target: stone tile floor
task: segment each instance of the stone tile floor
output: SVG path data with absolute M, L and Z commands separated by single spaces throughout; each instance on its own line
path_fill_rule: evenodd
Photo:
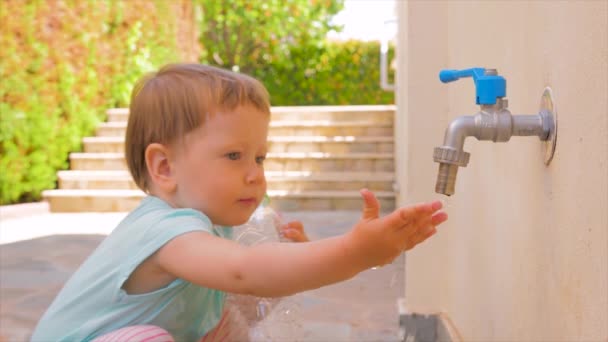
M 124 213 L 98 213 L 52 214 L 41 204 L 17 209 L 0 208 L 0 341 L 27 341 L 34 326 L 63 284 L 86 257 L 124 216 Z M 363 272 L 351 280 L 293 296 L 281 303 L 281 308 L 292 308 L 290 322 L 294 322 L 288 329 L 292 341 L 398 341 L 398 322 L 397 301 L 404 289 L 404 261 L 402 256 L 391 265 Z M 340 234 L 347 231 L 359 218 L 360 212 L 345 211 L 341 212 L 289 212 L 283 214 L 286 220 L 298 219 L 303 222 L 311 240 Z

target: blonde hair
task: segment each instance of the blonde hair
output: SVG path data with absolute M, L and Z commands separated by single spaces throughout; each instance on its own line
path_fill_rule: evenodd
M 173 144 L 189 132 L 204 124 L 207 118 L 222 110 L 234 110 L 237 106 L 250 105 L 265 113 L 270 113 L 269 95 L 264 86 L 257 80 L 249 76 L 214 67 L 197 64 L 171 64 L 161 68 L 158 72 L 148 74 L 138 81 L 134 88 L 131 96 L 130 111 L 126 133 L 125 156 L 128 168 L 137 186 L 147 192 L 149 188 L 145 156 L 145 150 L 152 142 L 166 145 Z

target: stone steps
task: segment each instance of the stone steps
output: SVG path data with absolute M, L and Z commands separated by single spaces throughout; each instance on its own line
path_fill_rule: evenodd
M 357 170 L 363 172 L 394 172 L 394 166 L 393 153 L 358 153 L 340 154 L 316 152 L 289 152 L 287 153 L 268 153 L 267 158 L 264 163 L 265 170 L 270 171 L 345 171 Z M 123 153 L 70 153 L 70 158 L 71 170 L 127 170 Z
M 352 121 L 340 121 L 336 122 L 325 120 L 311 120 L 309 121 L 278 121 L 270 123 L 269 133 L 269 137 L 278 136 L 295 136 L 299 135 L 312 136 L 382 136 L 393 137 L 393 127 L 391 122 L 376 122 L 368 120 Z M 96 136 L 101 137 L 124 137 L 127 125 L 126 121 L 115 121 L 113 122 L 104 122 L 99 125 L 96 132 Z
M 394 121 L 395 106 L 391 105 L 364 105 L 360 106 L 304 106 L 282 107 L 271 107 L 271 122 L 307 122 L 321 120 L 335 122 L 364 121 L 392 125 Z M 113 108 L 106 111 L 108 122 L 127 122 L 129 112 L 128 108 Z
M 393 152 L 393 137 L 375 136 L 370 137 L 348 136 L 276 136 L 268 138 L 268 152 L 313 152 L 336 153 L 374 153 Z M 84 153 L 116 153 L 124 151 L 124 137 L 83 137 Z
M 367 188 L 375 192 L 384 209 L 390 210 L 395 207 L 394 178 L 394 155 L 393 126 L 395 106 L 321 106 L 299 107 L 272 107 L 269 135 L 269 152 L 264 164 L 272 206 L 282 210 L 359 210 L 363 204 L 359 192 L 360 188 Z M 97 136 L 83 138 L 83 152 L 70 153 L 70 170 L 58 172 L 58 189 L 44 191 L 43 196 L 49 203 L 51 210 L 75 212 L 82 211 L 128 211 L 138 204 L 144 193 L 135 186 L 128 173 L 124 159 L 124 137 L 128 115 L 128 108 L 116 108 L 107 110 L 108 121 L 101 124 L 97 130 Z
M 129 211 L 136 207 L 145 195 L 144 191 L 127 189 L 123 190 L 111 189 L 60 189 L 56 190 L 45 190 L 43 194 L 52 212 L 78 212 L 87 211 L 102 212 Z M 273 208 L 283 211 L 306 210 L 316 210 L 320 211 L 331 210 L 345 210 L 362 209 L 363 201 L 359 191 L 292 191 L 268 190 L 268 194 L 271 198 L 271 204 Z M 374 191 L 382 208 L 394 208 L 394 193 L 390 191 Z
M 394 174 L 389 172 L 368 173 L 362 172 L 309 172 L 293 171 L 289 172 L 273 171 L 266 171 L 266 178 L 269 190 L 286 191 L 312 191 L 320 189 L 331 191 L 338 191 L 342 190 L 357 191 L 362 188 L 374 189 L 380 191 L 393 191 Z M 80 190 L 89 189 L 108 189 L 131 190 L 138 189 L 128 171 L 116 170 L 112 171 L 90 170 L 73 170 L 69 171 L 59 171 L 58 178 L 60 189 L 76 189 Z

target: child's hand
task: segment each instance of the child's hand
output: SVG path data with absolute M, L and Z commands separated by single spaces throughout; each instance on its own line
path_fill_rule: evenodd
M 439 210 L 442 206 L 441 201 L 436 201 L 399 208 L 387 216 L 379 218 L 379 202 L 371 191 L 364 189 L 360 191 L 365 201 L 361 220 L 350 233 L 350 245 L 354 248 L 353 252 L 357 254 L 359 258 L 363 258 L 362 262 L 367 261 L 369 267 L 381 265 L 389 263 L 403 252 L 411 249 L 418 244 L 424 241 L 436 233 L 436 226 L 447 220 L 447 214 Z
M 293 242 L 308 242 L 309 240 L 304 230 L 303 224 L 299 221 L 292 221 L 287 223 L 280 226 L 279 230 L 279 234 L 283 237 L 287 238 Z

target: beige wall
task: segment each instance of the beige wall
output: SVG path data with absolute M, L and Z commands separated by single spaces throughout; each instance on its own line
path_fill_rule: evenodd
M 444 197 L 433 192 L 438 166 L 432 160 L 433 148 L 442 144 L 444 131 L 450 121 L 459 115 L 472 115 L 478 111 L 472 78 L 448 84 L 441 84 L 437 75 L 441 68 L 495 67 L 507 80 L 507 96 L 512 114 L 537 114 L 544 86 L 553 87 L 559 119 L 557 150 L 551 165 L 545 166 L 540 140 L 530 137 L 515 137 L 507 143 L 480 142 L 473 138 L 466 139 L 465 150 L 471 153 L 469 167 L 459 169 L 455 195 L 445 201 L 450 220 L 432 240 L 408 253 L 406 269 L 406 299 L 410 310 L 446 311 L 466 341 L 583 341 L 608 340 L 608 1 L 452 1 L 447 2 L 399 1 L 397 120 L 396 124 L 398 171 L 401 204 Z

